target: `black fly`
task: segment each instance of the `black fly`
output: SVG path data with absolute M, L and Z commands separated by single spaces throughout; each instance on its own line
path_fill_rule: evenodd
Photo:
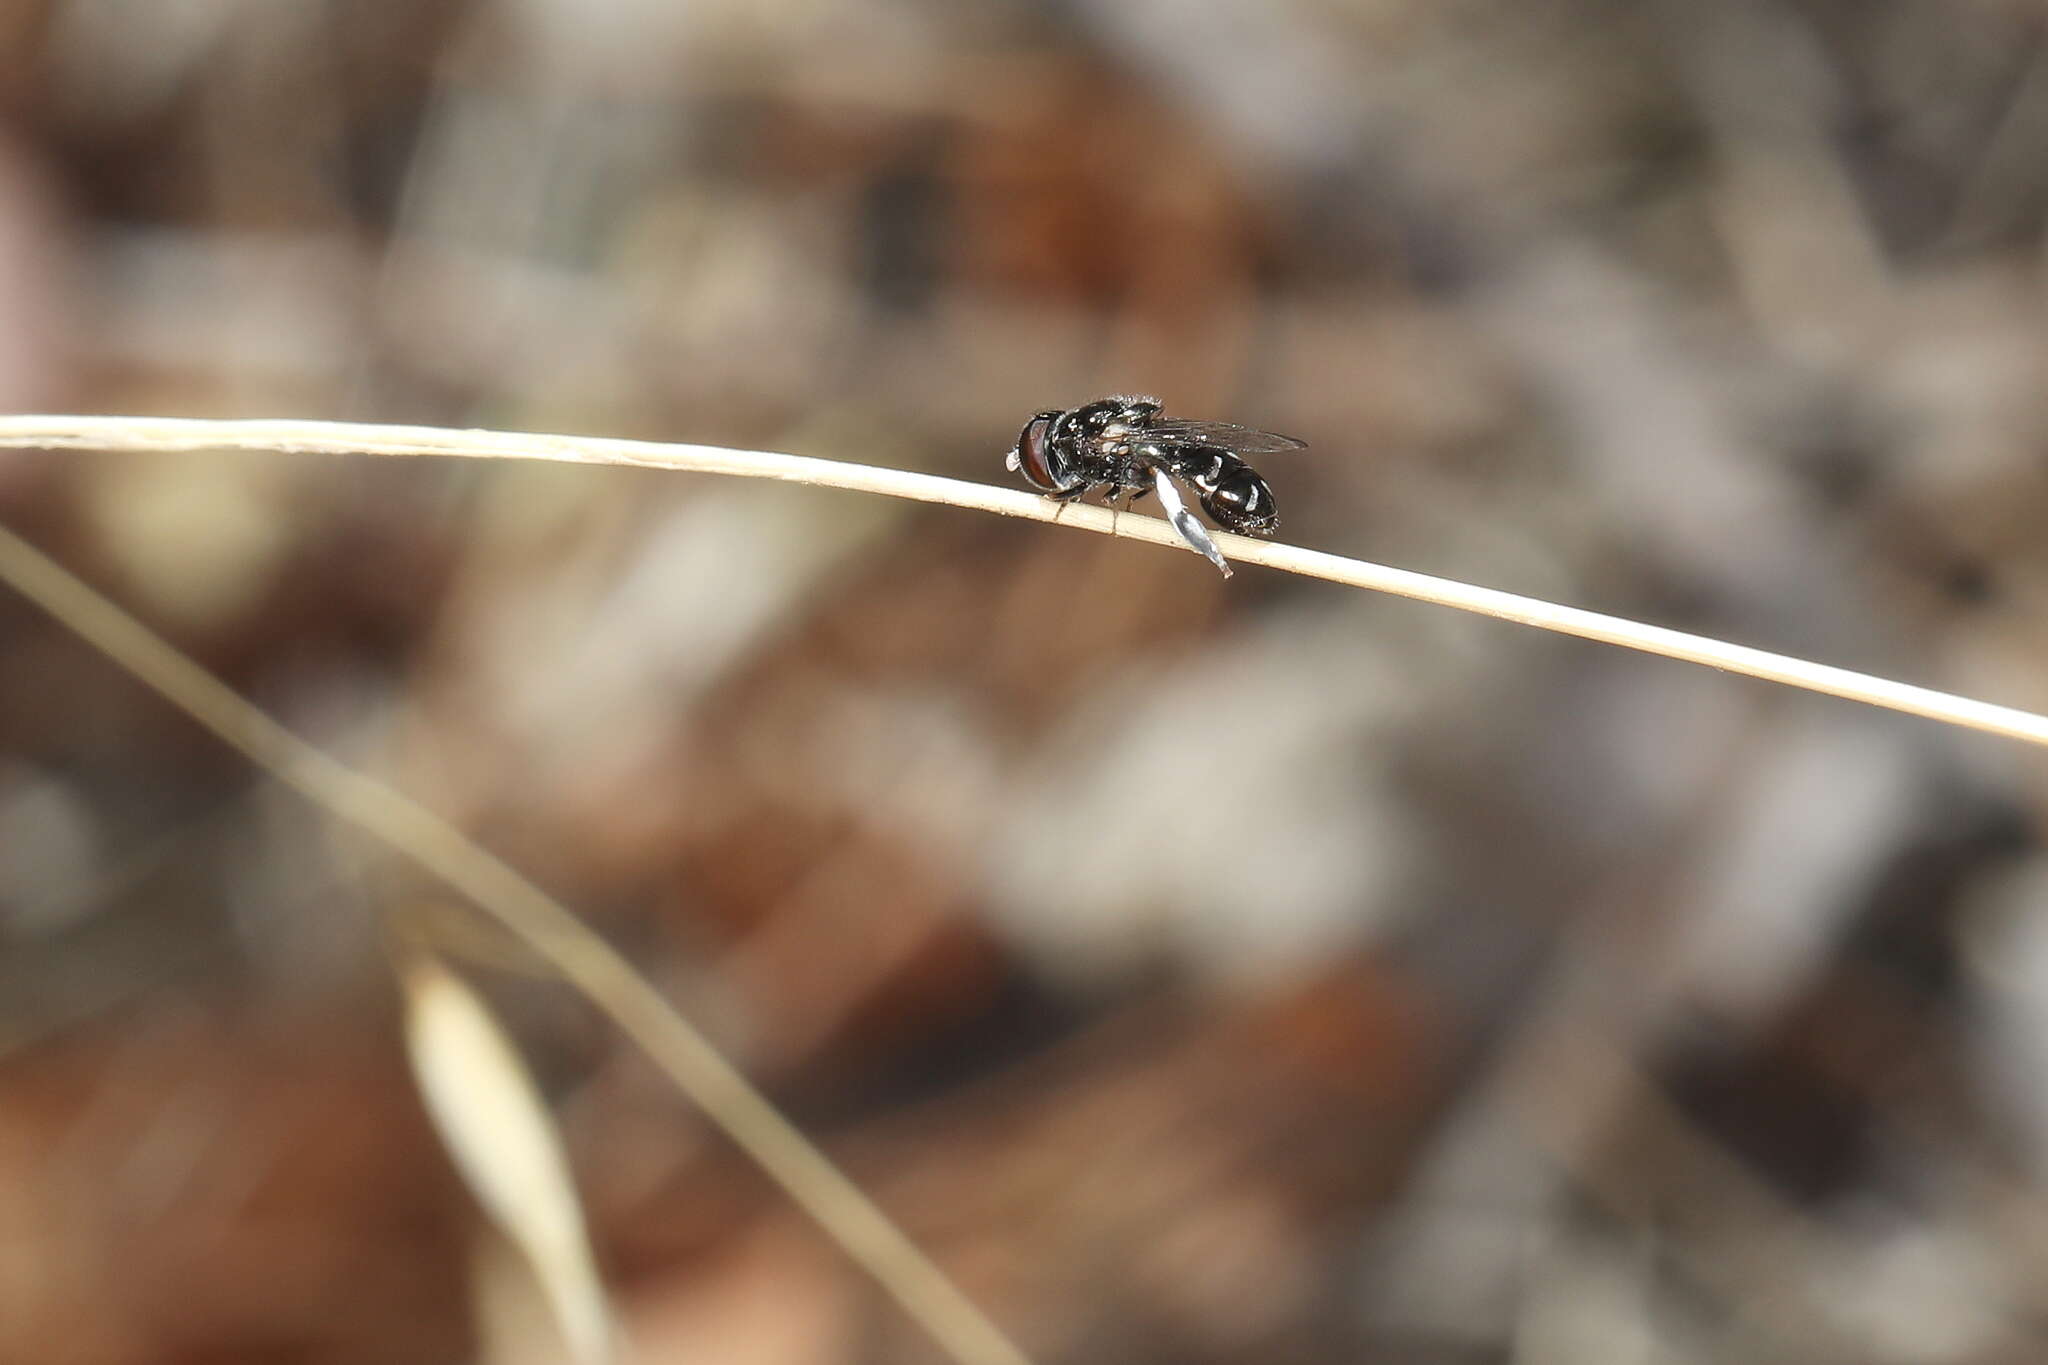
M 1279 522 L 1268 483 L 1240 457 L 1303 449 L 1303 441 L 1236 425 L 1166 418 L 1156 398 L 1114 395 L 1067 411 L 1040 411 L 1027 422 L 1005 463 L 1037 490 L 1058 501 L 1069 501 L 1099 488 L 1130 501 L 1156 491 L 1169 520 L 1184 539 L 1228 577 L 1233 572 L 1204 527 L 1187 508 L 1175 485 L 1177 479 L 1195 491 L 1203 511 L 1222 529 L 1263 536 L 1272 534 Z

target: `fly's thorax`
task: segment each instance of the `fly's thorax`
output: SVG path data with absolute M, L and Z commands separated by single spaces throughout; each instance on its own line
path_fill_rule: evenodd
M 1163 406 L 1155 399 L 1137 396 L 1123 396 L 1103 401 L 1117 406 L 1105 426 L 1105 434 L 1124 441 L 1142 433 L 1150 422 L 1160 414 Z
M 1139 431 L 1161 411 L 1161 405 L 1154 399 L 1136 396 L 1113 396 L 1085 404 L 1066 413 L 1054 429 L 1054 436 L 1080 442 L 1095 442 L 1107 439 L 1120 441 Z

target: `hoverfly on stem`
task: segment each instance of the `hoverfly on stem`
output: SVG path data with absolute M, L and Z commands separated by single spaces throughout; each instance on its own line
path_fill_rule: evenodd
M 1181 496 L 1179 485 L 1189 488 L 1208 517 L 1221 529 L 1269 537 L 1279 524 L 1271 487 L 1242 457 L 1304 449 L 1305 441 L 1232 424 L 1165 417 L 1159 400 L 1141 396 L 1112 396 L 1071 409 L 1039 411 L 1026 422 L 1005 464 L 1047 497 L 1065 503 L 1100 488 L 1128 503 L 1156 492 L 1169 520 L 1184 540 L 1229 578 L 1233 570 Z

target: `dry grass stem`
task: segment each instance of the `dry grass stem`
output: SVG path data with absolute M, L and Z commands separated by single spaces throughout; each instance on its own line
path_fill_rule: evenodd
M 220 449 L 283 452 L 519 459 L 671 469 L 772 479 L 876 493 L 1046 521 L 1058 518 L 1067 526 L 1184 548 L 1177 534 L 1161 519 L 1086 506 L 1054 504 L 1031 492 L 910 472 L 778 453 L 605 438 L 292 420 L 221 421 L 168 418 L 29 415 L 0 417 L 0 447 L 168 453 Z M 1231 559 L 1424 601 L 1749 676 L 2028 742 L 2048 746 L 2048 716 L 2002 706 L 1661 627 L 1344 557 L 1218 532 L 1215 539 Z
M 1028 1358 L 841 1172 L 785 1118 L 605 940 L 562 905 L 446 821 L 396 791 L 349 769 L 289 732 L 147 627 L 4 527 L 0 527 L 0 579 L 99 649 L 264 770 L 333 814 L 410 857 L 479 906 L 529 946 L 639 1044 L 668 1076 L 905 1308 L 962 1365 L 1029 1365 Z M 237 442 L 193 441 L 177 448 Z

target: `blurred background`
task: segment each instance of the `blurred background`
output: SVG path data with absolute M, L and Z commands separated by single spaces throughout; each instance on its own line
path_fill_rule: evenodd
M 1192 554 L 824 490 L 638 471 L 450 461 L 31 454 L 0 456 L 0 519 L 115 596 L 297 732 L 441 811 L 588 916 L 806 1126 L 1041 1361 L 2023 1362 L 2048 1352 L 2048 767 L 2025 749 L 1766 685 L 1252 569 L 1227 584 Z M 1000 459 L 1030 412 L 1124 391 L 1311 441 L 1266 463 L 1288 539 L 2036 708 L 2048 707 L 2047 54 L 2041 9 L 2015 0 L 1373 0 L 1008 2 L 658 0 L 14 0 L 0 5 L 0 406 L 10 410 L 348 418 L 732 443 L 1007 482 Z M 404 1066 L 382 922 L 432 923 L 503 1012 L 555 1098 L 618 1311 L 647 1361 L 927 1362 L 934 1349 L 614 1033 L 418 873 L 283 792 L 15 595 L 0 591 L 0 1360 L 79 1363 L 532 1360 L 534 1301 L 440 1151 Z

